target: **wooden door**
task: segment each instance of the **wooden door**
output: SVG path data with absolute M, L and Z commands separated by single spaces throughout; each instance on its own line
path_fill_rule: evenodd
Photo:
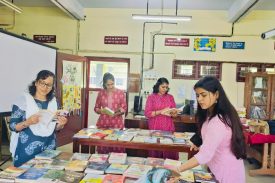
M 72 90 L 71 92 L 75 92 L 73 85 L 75 85 L 79 92 L 77 92 L 79 97 L 78 101 L 79 107 L 74 107 L 78 105 L 76 105 L 72 108 L 70 108 L 70 114 L 68 118 L 68 122 L 64 129 L 60 130 L 57 134 L 57 141 L 58 147 L 72 142 L 72 136 L 76 133 L 81 129 L 87 126 L 86 121 L 87 123 L 87 103 L 88 97 L 86 87 L 87 86 L 86 79 L 86 74 L 87 62 L 86 57 L 82 57 L 80 56 L 67 54 L 57 52 L 57 83 L 56 96 L 60 107 L 66 109 L 67 105 L 66 101 L 64 101 L 65 96 L 63 95 L 64 91 L 68 88 L 68 70 L 67 66 L 73 66 L 72 70 L 78 70 L 74 72 L 77 74 L 77 79 L 75 79 L 75 84 L 71 84 Z M 71 95 L 75 95 L 75 93 L 71 93 Z

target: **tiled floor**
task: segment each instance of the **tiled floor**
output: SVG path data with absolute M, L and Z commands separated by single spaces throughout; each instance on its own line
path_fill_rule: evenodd
M 248 170 L 251 169 L 255 168 L 255 166 L 254 164 L 250 164 L 246 161 L 245 160 L 246 176 L 246 182 L 249 183 L 274 183 L 275 181 L 275 176 L 256 176 L 252 177 L 248 175 Z M 67 144 L 67 145 L 59 147 L 58 149 L 65 152 L 72 152 L 72 144 Z M 11 165 L 11 161 L 9 161 L 0 167 L 2 168 L 0 169 L 4 169 L 10 165 Z M 8 148 L 7 146 L 3 146 L 2 148 L 2 152 L 5 154 L 9 153 L 8 152 Z M 180 155 L 180 159 L 182 160 L 186 159 L 186 155 L 185 153 L 181 153 Z

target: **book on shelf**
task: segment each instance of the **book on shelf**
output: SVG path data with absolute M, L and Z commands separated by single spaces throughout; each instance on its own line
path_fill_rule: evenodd
M 105 176 L 102 182 L 103 183 L 124 183 L 125 177 L 121 175 L 109 174 L 105 175 Z
M 86 167 L 88 163 L 88 161 L 78 160 L 71 160 L 73 161 L 69 161 L 67 165 L 65 166 L 65 170 L 75 171 L 79 172 L 83 172 Z
M 113 110 L 107 107 L 105 107 L 101 109 L 102 113 L 107 114 L 105 115 L 113 116 L 115 113 Z
M 126 163 L 127 155 L 126 153 L 118 153 L 112 152 L 109 157 L 108 162 L 112 164 L 113 163 L 125 164 Z
M 16 177 L 22 174 L 26 171 L 26 169 L 14 167 L 15 166 L 11 166 L 9 167 L 4 170 L 0 172 L 0 182 L 5 182 L 7 183 L 12 182 L 12 183 L 14 182 Z
M 58 183 L 79 183 L 82 178 L 83 178 L 84 174 L 84 173 L 77 172 L 73 171 L 64 171 L 64 173 L 62 177 L 60 178 Z
M 44 150 L 44 151 L 36 155 L 35 156 L 36 159 L 52 159 L 59 155 L 61 152 L 62 151 L 56 150 Z
M 110 165 L 105 171 L 105 173 L 112 174 L 123 174 L 128 167 L 128 165 L 114 163 Z
M 89 174 L 86 174 L 80 182 L 81 183 L 102 183 L 103 179 L 104 179 L 105 175 L 92 174 L 88 173 Z
M 89 159 L 89 162 L 92 162 L 103 163 L 107 162 L 109 155 L 107 154 L 92 154 Z
M 74 153 L 71 158 L 71 160 L 79 160 L 88 161 L 91 155 L 86 153 Z
M 38 182 L 37 180 L 47 173 L 48 169 L 40 168 L 34 168 L 32 167 L 28 169 L 22 174 L 17 177 L 16 177 L 15 181 L 18 182 L 29 182 L 27 183 L 34 182 Z
M 164 159 L 151 157 L 148 157 L 145 164 L 147 165 L 156 166 L 163 166 L 164 164 Z
M 149 165 L 133 164 L 122 174 L 126 177 L 134 178 L 138 178 L 145 174 L 147 174 L 147 172 L 153 168 L 153 167 Z
M 86 168 L 85 171 L 85 173 L 98 174 L 104 174 L 106 169 L 111 165 L 107 162 L 103 163 L 94 162 L 90 162 Z
M 164 163 L 164 167 L 170 169 L 176 169 L 181 166 L 181 161 L 177 160 L 167 159 L 165 159 Z
M 215 183 L 217 182 L 212 173 L 201 171 L 194 171 L 194 175 L 195 179 L 196 182 L 211 183 Z

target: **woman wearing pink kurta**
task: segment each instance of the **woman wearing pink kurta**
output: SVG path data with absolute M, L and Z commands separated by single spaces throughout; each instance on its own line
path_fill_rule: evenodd
M 174 99 L 172 95 L 168 94 L 169 87 L 169 83 L 167 79 L 165 78 L 159 78 L 156 84 L 154 85 L 152 94 L 148 96 L 146 103 L 145 110 L 145 115 L 148 119 L 148 126 L 150 130 L 159 130 L 175 132 L 175 129 L 172 117 L 177 115 L 177 110 L 173 110 L 172 109 L 170 117 L 164 114 L 167 110 L 168 109 L 175 108 L 176 106 Z M 149 156 L 154 157 L 161 158 L 178 159 L 178 154 L 177 152 L 159 151 L 149 151 Z
M 219 81 L 214 77 L 206 76 L 197 82 L 194 87 L 197 96 L 198 108 L 196 115 L 196 119 L 201 128 L 202 145 L 200 147 L 192 146 L 191 149 L 199 149 L 199 152 L 192 158 L 178 168 L 178 171 L 184 171 L 200 164 L 206 164 L 219 182 L 220 183 L 245 183 L 245 172 L 243 160 L 246 156 L 245 141 L 240 120 L 236 111 L 228 99 Z
M 114 84 L 115 80 L 113 75 L 109 73 L 105 73 L 103 77 L 103 89 L 98 94 L 95 105 L 94 110 L 97 114 L 100 114 L 99 118 L 96 124 L 97 128 L 118 128 L 123 129 L 124 127 L 123 116 L 125 112 L 127 109 L 126 99 L 125 95 L 123 91 L 116 88 L 115 88 Z M 99 153 L 118 152 L 122 152 L 125 150 L 122 148 L 98 147 L 97 147 L 97 152 Z M 116 112 L 115 113 L 115 114 L 111 116 L 107 114 L 105 114 L 103 108 L 107 107 Z

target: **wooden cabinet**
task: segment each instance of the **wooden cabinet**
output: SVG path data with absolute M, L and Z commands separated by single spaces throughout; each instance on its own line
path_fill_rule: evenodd
M 266 120 L 275 119 L 275 74 L 259 73 L 248 73 L 246 76 L 245 81 L 244 102 L 247 112 L 247 118 L 261 119 Z

